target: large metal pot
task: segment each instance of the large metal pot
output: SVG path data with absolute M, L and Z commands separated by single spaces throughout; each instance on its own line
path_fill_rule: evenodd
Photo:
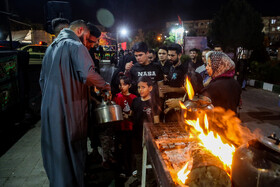
M 233 157 L 232 172 L 232 180 L 235 187 L 280 187 L 280 146 L 272 142 L 274 141 L 264 137 L 258 137 L 258 139 L 253 140 L 249 141 L 247 145 L 243 145 L 238 148 L 235 152 Z
M 105 123 L 119 121 L 123 120 L 123 116 L 121 107 L 114 102 L 109 100 L 108 101 L 104 101 L 104 98 L 101 103 L 102 104 L 97 105 L 96 109 L 95 110 L 95 114 L 97 118 L 99 124 L 103 124 Z

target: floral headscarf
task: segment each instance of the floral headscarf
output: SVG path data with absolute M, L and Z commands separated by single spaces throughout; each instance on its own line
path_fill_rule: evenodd
M 211 66 L 213 73 L 211 76 L 213 78 L 221 77 L 222 76 L 231 77 L 234 75 L 235 71 L 235 64 L 225 53 L 218 51 L 209 51 L 206 55 L 206 59 L 210 58 L 211 64 Z

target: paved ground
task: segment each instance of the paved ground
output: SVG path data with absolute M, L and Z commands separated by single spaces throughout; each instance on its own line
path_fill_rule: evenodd
M 43 167 L 41 154 L 40 147 L 40 121 L 35 126 L 35 127 L 31 129 L 11 148 L 0 158 L 0 186 L 11 187 L 18 187 L 22 186 L 27 187 L 45 187 L 49 186 L 49 183 Z
M 8 150 L 0 159 L 0 186 L 9 187 L 41 187 L 49 185 L 45 172 L 43 168 L 40 147 L 40 121 L 31 129 Z M 243 103 L 243 108 L 240 113 L 240 115 L 244 125 L 253 130 L 257 128 L 261 129 L 264 135 L 268 135 L 272 132 L 276 132 L 280 137 L 280 110 L 278 94 L 254 88 L 248 88 L 248 90 L 242 93 Z M 113 176 L 112 172 L 106 170 L 103 174 L 107 172 L 108 176 Z M 100 171 L 100 167 L 94 167 L 95 171 Z M 94 182 L 91 186 L 97 186 Z M 111 186 L 115 186 L 111 182 Z
M 256 128 L 260 129 L 263 135 L 270 135 L 274 131 L 280 138 L 280 99 L 279 94 L 259 89 L 252 88 L 248 87 L 247 91 L 243 91 L 242 96 L 243 103 L 243 107 L 240 112 L 240 117 L 243 123 L 243 125 L 247 126 L 250 130 L 254 131 Z

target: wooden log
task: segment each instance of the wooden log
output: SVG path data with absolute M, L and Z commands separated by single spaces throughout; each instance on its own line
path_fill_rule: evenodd
M 191 167 L 191 171 L 185 184 L 190 187 L 228 187 L 232 186 L 232 184 L 229 176 L 225 170 L 223 163 L 219 159 L 204 148 L 204 147 L 200 146 L 197 139 L 188 139 L 183 142 L 188 145 L 180 149 L 174 149 L 169 146 L 165 149 L 163 146 L 159 146 L 162 153 L 162 157 L 172 177 L 174 182 L 178 184 L 178 180 L 177 174 L 185 165 L 188 160 L 189 164 Z M 169 144 L 174 145 L 176 141 L 169 141 Z M 165 143 L 168 141 L 166 140 L 161 143 Z M 160 141 L 159 140 L 158 145 Z
M 232 184 L 229 176 L 224 169 L 223 163 L 215 156 L 208 151 L 204 148 L 200 146 L 195 142 L 190 142 L 189 149 L 191 156 L 193 160 L 192 167 L 191 171 L 186 182 L 187 185 L 191 187 L 228 187 L 232 186 Z

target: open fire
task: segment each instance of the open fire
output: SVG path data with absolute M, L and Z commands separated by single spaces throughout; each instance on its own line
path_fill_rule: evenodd
M 199 95 L 195 95 L 189 81 L 187 79 L 186 90 L 192 100 L 188 100 L 181 104 L 183 120 L 177 122 L 153 124 L 151 123 L 144 123 L 144 132 L 145 144 L 153 166 L 159 186 L 186 186 L 190 187 L 203 186 L 222 186 L 226 187 L 237 186 L 280 186 L 280 181 L 279 173 L 280 169 L 280 141 L 274 134 L 266 138 L 256 129 L 253 134 L 247 127 L 242 125 L 240 120 L 233 111 L 228 110 L 218 107 L 214 108 L 209 98 Z M 267 139 L 274 139 L 272 141 Z
M 199 117 L 196 121 L 192 120 L 186 120 L 186 124 L 190 125 L 192 127 L 190 131 L 190 135 L 196 137 L 196 138 L 199 142 L 200 147 L 205 149 L 210 152 L 215 156 L 219 158 L 222 162 L 224 167 L 224 169 L 230 176 L 232 162 L 232 158 L 235 151 L 235 147 L 234 146 L 230 144 L 224 143 L 219 135 L 214 133 L 213 131 L 209 131 L 209 126 L 207 118 L 207 115 L 205 115 L 204 122 L 204 128 L 206 129 L 206 133 L 205 133 L 203 128 L 200 126 Z M 178 178 L 180 181 L 180 183 L 186 184 L 185 183 L 192 168 L 191 163 L 192 165 L 192 158 L 190 158 L 187 162 L 185 166 L 178 173 Z
M 232 165 L 234 156 L 238 149 L 236 148 L 247 143 L 250 140 L 256 138 L 254 134 L 252 134 L 248 128 L 242 126 L 240 121 L 236 116 L 234 112 L 229 110 L 225 112 L 225 109 L 218 107 L 214 108 L 209 98 L 204 96 L 196 95 L 189 80 L 187 78 L 185 88 L 189 99 L 183 103 L 180 103 L 182 110 L 182 117 L 184 121 L 180 120 L 179 122 L 175 123 L 145 124 L 144 132 L 146 145 L 154 164 L 158 180 L 162 186 L 173 186 L 174 184 L 180 186 L 223 186 L 228 187 L 232 186 Z
M 206 112 L 202 110 L 202 111 L 197 112 L 197 119 L 193 120 L 188 118 L 185 113 L 184 117 L 186 126 L 186 129 L 189 134 L 189 141 L 195 141 L 198 146 L 196 149 L 200 149 L 204 151 L 208 152 L 218 159 L 222 164 L 223 169 L 231 179 L 231 171 L 233 155 L 235 151 L 235 146 L 239 145 L 244 142 L 239 139 L 242 139 L 242 135 L 240 135 L 240 129 L 236 129 L 231 132 L 232 128 L 219 123 L 223 123 L 223 121 L 227 123 L 226 125 L 235 125 L 237 122 L 239 125 L 240 121 L 235 117 L 233 112 L 229 111 L 225 112 L 225 111 L 221 109 L 217 109 L 218 113 L 220 112 L 220 116 L 225 120 L 216 120 L 220 122 L 215 124 L 218 130 L 216 132 L 215 127 L 210 128 L 208 118 Z M 189 175 L 194 168 L 193 163 L 194 165 L 193 156 L 189 153 L 186 161 L 185 159 L 186 164 L 183 166 L 181 170 L 177 172 L 177 179 L 173 176 L 174 183 L 182 184 L 188 184 Z M 194 91 L 190 82 L 187 77 L 186 81 L 185 90 L 187 91 L 188 97 L 191 101 L 194 97 Z M 192 111 L 188 108 L 182 103 L 180 103 L 182 109 Z M 239 134 L 231 137 L 227 137 L 227 136 L 235 133 Z M 221 136 L 218 132 L 223 132 Z M 251 135 L 250 131 L 246 131 Z M 212 122 L 215 121 L 213 118 Z

